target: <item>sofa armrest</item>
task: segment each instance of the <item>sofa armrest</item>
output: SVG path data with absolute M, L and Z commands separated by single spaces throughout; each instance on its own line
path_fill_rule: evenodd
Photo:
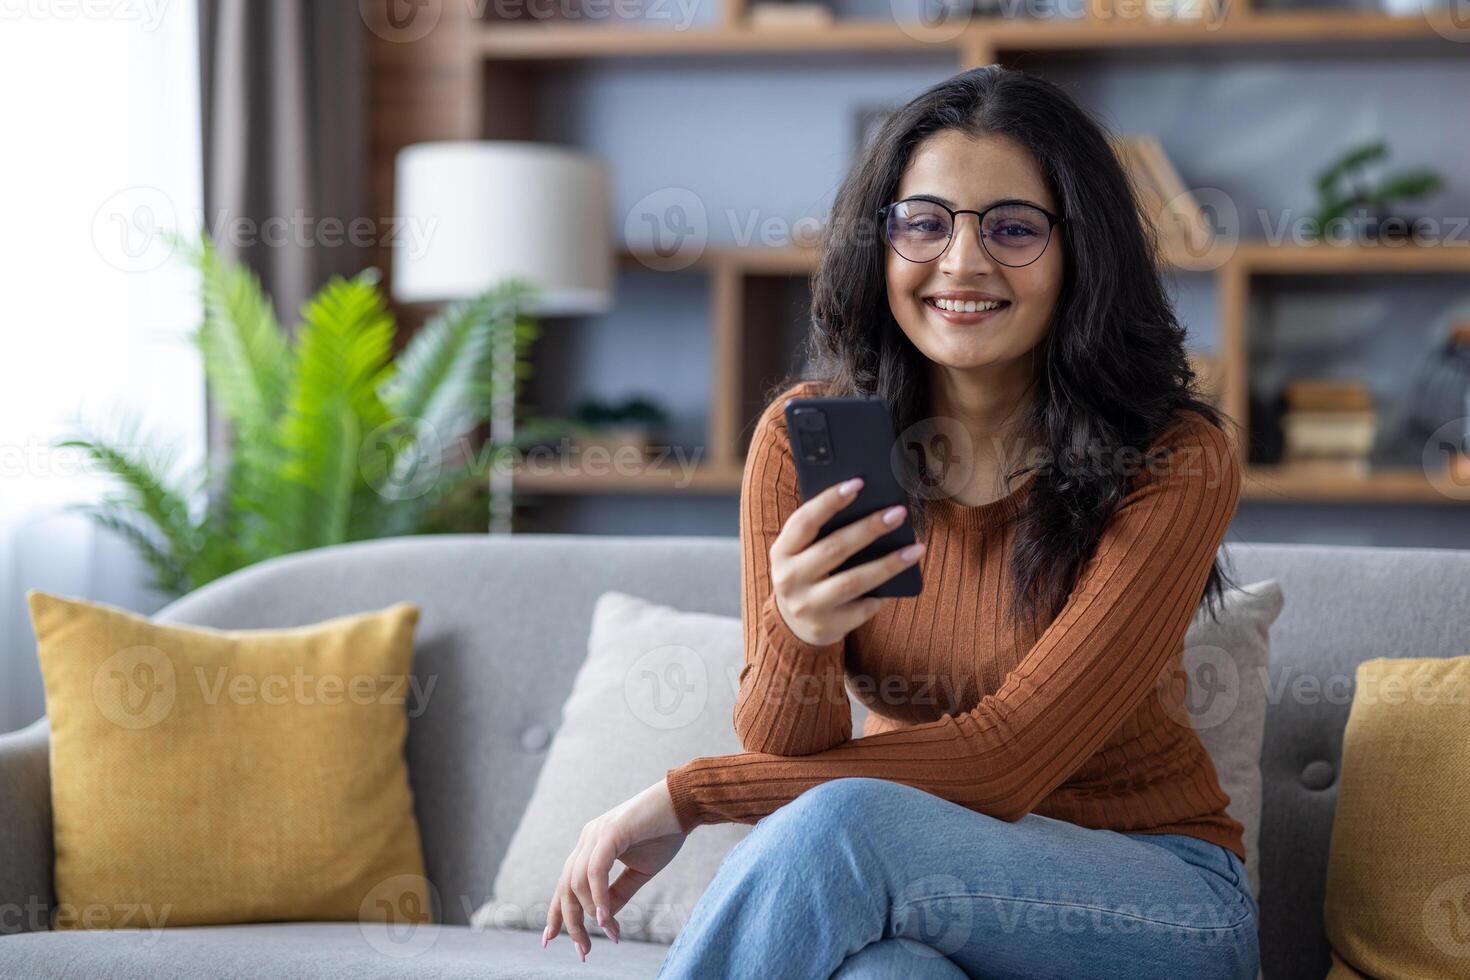
M 50 913 L 54 899 L 52 887 L 52 820 L 49 763 L 49 726 L 44 718 L 26 729 L 0 736 L 0 935 L 49 929 Z

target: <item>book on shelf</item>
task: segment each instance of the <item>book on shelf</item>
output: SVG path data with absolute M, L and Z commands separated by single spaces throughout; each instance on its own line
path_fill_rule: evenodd
M 1373 405 L 1371 393 L 1365 382 L 1349 379 L 1331 379 L 1301 378 L 1288 381 L 1283 390 L 1285 406 L 1290 411 L 1357 411 L 1370 410 Z
M 1287 411 L 1280 416 L 1285 448 L 1288 453 L 1306 456 L 1367 455 L 1372 449 L 1378 426 L 1378 412 L 1371 410 L 1356 411 Z
M 1134 186 L 1143 214 L 1157 230 L 1161 247 L 1168 249 L 1183 249 L 1195 255 L 1207 251 L 1214 242 L 1214 232 L 1202 208 L 1168 158 L 1157 138 L 1150 134 L 1115 137 L 1115 149 Z
M 748 8 L 747 21 L 753 27 L 824 27 L 834 24 L 835 19 L 831 8 L 820 3 L 755 2 Z

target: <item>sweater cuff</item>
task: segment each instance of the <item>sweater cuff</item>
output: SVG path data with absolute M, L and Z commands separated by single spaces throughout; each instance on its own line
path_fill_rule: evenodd
M 811 644 L 795 634 L 785 621 L 776 603 L 775 596 L 772 592 L 766 598 L 761 609 L 761 625 L 773 648 L 788 662 L 794 664 L 812 664 L 834 656 L 841 657 L 845 644 L 845 638 L 821 645 Z
M 703 823 L 699 813 L 698 803 L 694 796 L 693 789 L 689 782 L 688 766 L 670 768 L 666 773 L 666 786 L 672 800 L 675 813 L 682 832 L 686 834 Z

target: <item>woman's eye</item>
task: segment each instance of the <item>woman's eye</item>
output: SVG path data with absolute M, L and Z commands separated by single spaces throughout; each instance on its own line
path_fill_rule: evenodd
M 1037 234 L 1035 230 L 1023 225 L 1004 225 L 998 231 L 1002 236 L 1014 239 L 1020 239 Z

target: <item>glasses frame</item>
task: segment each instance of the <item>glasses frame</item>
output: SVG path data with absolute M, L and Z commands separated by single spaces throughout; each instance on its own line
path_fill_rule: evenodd
M 1053 229 L 1066 220 L 1064 216 L 1058 215 L 1030 201 L 1011 199 L 996 202 L 982 211 L 967 209 L 955 210 L 940 202 L 924 197 L 909 197 L 882 206 L 875 211 L 882 224 L 884 242 L 906 261 L 923 264 L 937 260 L 945 254 L 953 241 L 959 215 L 972 214 L 977 216 L 977 232 L 986 255 L 999 264 L 1008 268 L 1023 268 L 1035 262 L 1044 254 L 1049 246 Z M 1048 219 L 1047 240 L 1034 258 L 1025 263 L 1015 265 L 1002 261 L 990 252 L 986 239 L 992 237 L 983 231 L 984 216 L 996 208 L 1019 205 L 1030 207 L 1042 213 Z M 894 246 L 890 238 L 887 224 L 889 211 L 902 203 L 920 202 L 938 207 L 950 214 L 950 232 L 944 247 L 932 259 L 916 260 L 906 256 Z

